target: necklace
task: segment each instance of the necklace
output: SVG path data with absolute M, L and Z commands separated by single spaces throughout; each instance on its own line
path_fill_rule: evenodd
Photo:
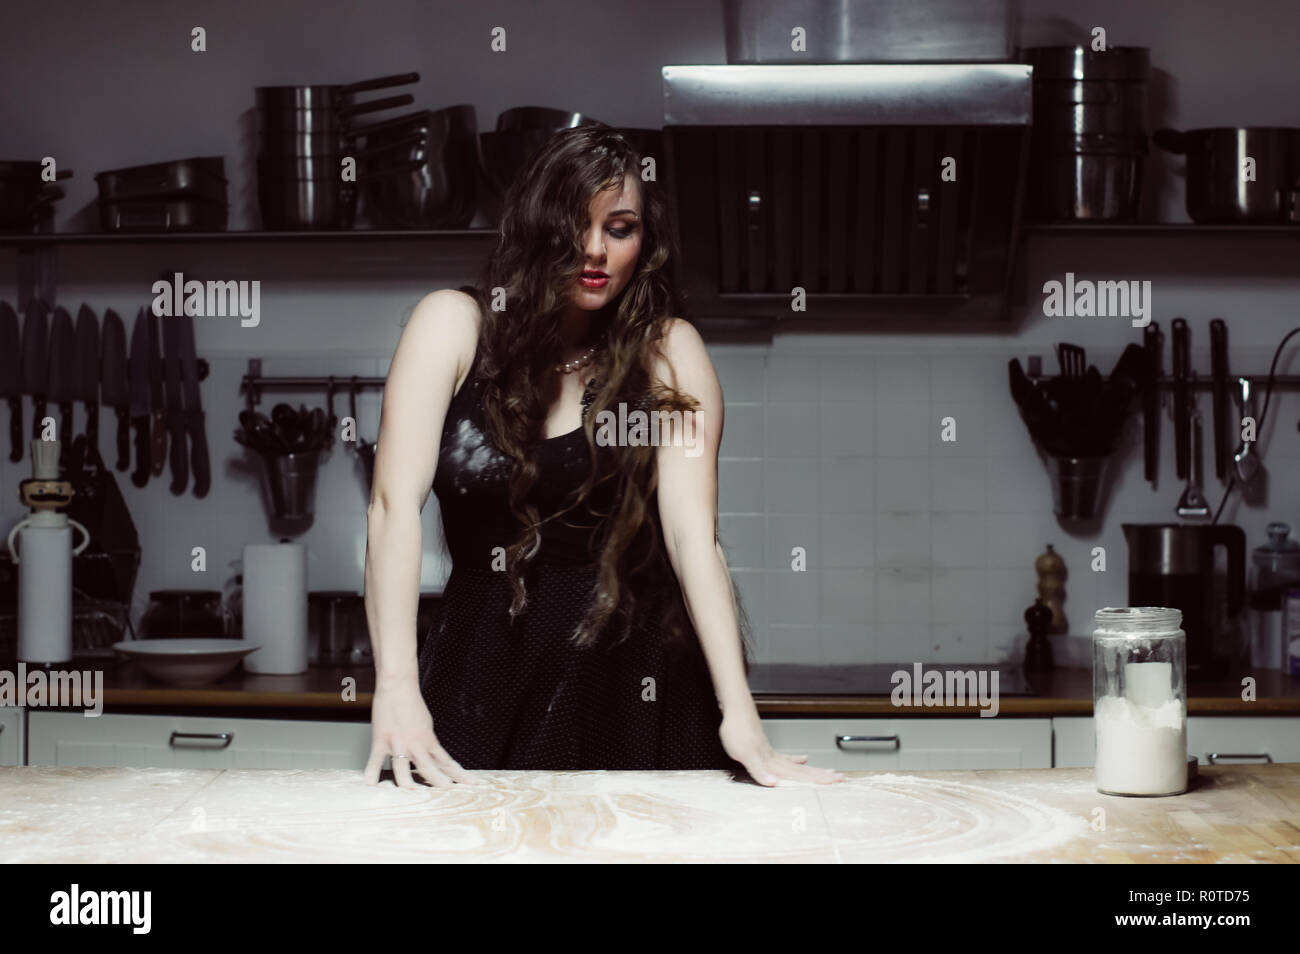
M 564 374 L 568 374 L 580 369 L 590 364 L 598 349 L 598 345 L 592 345 L 584 352 L 576 358 L 561 364 L 553 365 L 553 370 L 558 373 Z

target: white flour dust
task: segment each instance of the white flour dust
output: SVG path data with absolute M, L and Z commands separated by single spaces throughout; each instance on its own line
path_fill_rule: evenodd
M 1053 849 L 1086 833 L 1088 823 L 1082 818 L 1005 788 L 993 788 L 949 780 L 885 774 L 847 780 L 822 793 L 827 816 L 845 836 L 836 839 L 839 852 L 845 860 L 865 862 L 976 863 L 999 859 L 1014 859 Z M 852 806 L 847 817 L 841 809 Z
M 773 790 L 750 785 L 702 785 L 687 771 L 670 776 L 639 776 L 634 787 L 614 774 L 570 776 L 560 784 L 572 792 L 602 797 L 611 821 L 592 832 L 591 849 L 650 856 L 706 857 L 725 845 L 728 856 L 776 859 L 829 849 L 844 862 L 965 863 L 1017 858 L 1049 850 L 1087 833 L 1086 820 L 1011 790 L 922 777 L 885 774 L 850 779 L 830 786 L 782 781 Z
M 497 455 L 487 443 L 484 434 L 467 418 L 459 421 L 455 434 L 447 451 L 448 457 L 456 466 L 453 470 L 454 480 L 457 491 L 463 494 L 468 489 L 461 479 L 462 475 L 471 479 L 481 475 L 495 460 Z

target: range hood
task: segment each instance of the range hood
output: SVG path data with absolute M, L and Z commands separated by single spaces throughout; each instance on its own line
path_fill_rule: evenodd
M 665 151 L 681 240 L 678 280 L 687 296 L 692 318 L 719 325 L 779 320 L 792 324 L 869 317 L 883 306 L 896 317 L 920 313 L 1005 315 L 1021 211 L 1032 115 L 1032 69 L 1029 65 L 1000 63 L 910 64 L 692 65 L 663 67 Z M 795 287 L 806 291 L 807 311 L 791 311 Z

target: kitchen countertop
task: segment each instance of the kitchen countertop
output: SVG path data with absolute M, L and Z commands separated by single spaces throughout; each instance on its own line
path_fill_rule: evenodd
M 727 772 L 476 772 L 490 784 L 480 788 L 400 790 L 388 782 L 369 788 L 355 771 L 0 767 L 0 856 L 11 862 L 198 862 L 202 863 L 480 861 L 636 862 L 640 861 L 1234 863 L 1300 861 L 1300 763 L 1202 766 L 1188 794 L 1158 798 L 1127 798 L 1097 793 L 1091 769 L 914 772 L 851 772 L 837 785 L 785 782 L 771 789 L 732 780 Z M 1093 824 L 1103 808 L 1105 825 Z
M 212 686 L 189 689 L 171 687 L 149 678 L 133 662 L 105 670 L 104 705 L 109 712 L 205 711 L 220 714 L 238 710 L 250 715 L 368 720 L 375 679 L 372 667 L 312 667 L 302 675 L 252 675 L 239 670 Z M 954 717 L 978 715 L 978 706 L 894 706 L 888 694 L 865 694 L 852 674 L 854 666 L 796 666 L 760 664 L 753 667 L 750 680 L 758 710 L 764 716 Z M 1241 677 L 1227 678 L 1189 688 L 1188 715 L 1249 715 L 1300 716 L 1300 680 L 1272 670 L 1256 671 L 1256 701 L 1242 701 Z M 1031 680 L 1037 695 L 999 694 L 999 716 L 1023 717 L 1090 716 L 1092 712 L 1092 675 L 1090 669 L 1059 669 Z M 345 700 L 342 689 L 346 679 L 355 679 L 355 697 Z M 925 664 L 925 669 L 968 669 L 971 665 Z M 1004 668 L 1003 687 L 1023 678 Z

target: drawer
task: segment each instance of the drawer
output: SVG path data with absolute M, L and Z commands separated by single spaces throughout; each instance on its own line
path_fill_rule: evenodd
M 775 718 L 762 720 L 768 739 L 776 750 L 792 754 L 807 754 L 809 764 L 842 770 L 898 769 L 913 770 L 1040 768 L 1051 767 L 1051 719 L 933 719 L 911 718 L 889 720 L 842 718 L 818 719 Z
M 1263 762 L 1263 758 L 1232 759 L 1224 756 L 1231 755 L 1257 756 L 1267 754 L 1276 762 L 1300 762 L 1300 718 L 1284 717 L 1226 717 L 1189 716 L 1188 721 L 1188 753 L 1196 755 L 1200 764 L 1209 764 L 1211 754 L 1224 763 Z M 1080 767 L 1093 765 L 1095 741 L 1093 721 L 1089 716 L 1053 719 L 1056 767 Z
M 24 764 L 24 737 L 25 708 L 13 706 L 0 707 L 0 766 L 12 766 Z
M 104 767 L 232 768 L 364 768 L 371 741 L 370 723 L 149 715 L 104 714 L 96 718 L 87 718 L 80 712 L 33 711 L 28 714 L 28 764 Z

